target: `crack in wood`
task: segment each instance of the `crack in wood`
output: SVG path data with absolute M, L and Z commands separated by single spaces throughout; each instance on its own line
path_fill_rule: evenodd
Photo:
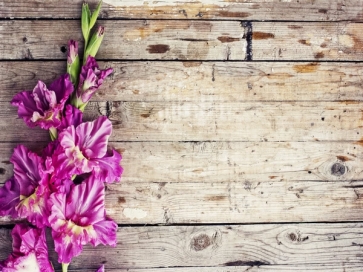
M 252 45 L 253 29 L 252 22 L 250 21 L 244 21 L 246 22 L 242 22 L 241 25 L 244 29 L 244 31 L 243 38 L 246 39 L 246 49 L 245 58 L 243 58 L 247 61 L 252 61 L 253 57 Z

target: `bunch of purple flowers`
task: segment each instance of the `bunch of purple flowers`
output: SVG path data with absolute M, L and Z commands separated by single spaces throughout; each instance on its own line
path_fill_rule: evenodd
M 101 1 L 92 15 L 87 4 L 82 5 L 82 31 L 85 41 L 83 66 L 78 53 L 78 42 L 70 40 L 68 45 L 67 74 L 62 75 L 47 87 L 41 80 L 32 91 L 24 91 L 14 96 L 11 103 L 18 108 L 18 114 L 30 128 L 37 126 L 49 131 L 52 141 L 38 154 L 21 145 L 16 147 L 10 161 L 14 166 L 14 176 L 8 180 L 0 190 L 0 215 L 25 219 L 32 224 L 17 224 L 12 232 L 13 240 L 13 252 L 8 259 L 0 263 L 0 271 L 8 272 L 19 271 L 55 271 L 49 260 L 45 236 L 45 228 L 50 227 L 59 261 L 62 265 L 62 269 L 66 272 L 71 259 L 80 254 L 84 245 L 90 243 L 94 246 L 100 244 L 116 246 L 117 224 L 105 214 L 105 183 L 119 182 L 123 170 L 120 164 L 121 156 L 116 150 L 108 148 L 108 140 L 112 131 L 112 123 L 105 117 L 100 117 L 93 121 L 82 122 L 83 112 L 89 100 L 108 75 L 112 73 L 112 69 L 100 70 L 95 58 L 104 34 L 104 28 L 100 27 L 91 37 L 91 30 L 95 24 L 101 5 Z M 98 271 L 104 271 L 102 266 Z

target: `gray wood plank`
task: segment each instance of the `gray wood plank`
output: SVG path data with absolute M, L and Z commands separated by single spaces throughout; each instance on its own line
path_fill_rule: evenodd
M 93 97 L 93 101 L 175 101 L 215 102 L 256 101 L 345 101 L 347 106 L 362 100 L 361 92 L 362 88 L 361 71 L 363 67 L 361 63 L 273 62 L 195 62 L 183 61 L 168 62 L 156 61 L 127 62 L 99 61 L 100 68 L 113 67 L 114 73 L 103 84 Z M 19 61 L 5 61 L 0 63 L 0 93 L 1 101 L 10 101 L 14 95 L 22 90 L 32 90 L 39 79 L 48 84 L 66 71 L 66 61 L 47 61 L 41 62 Z
M 265 267 L 268 272 L 270 264 L 274 268 L 283 266 L 287 268 L 295 266 L 302 268 L 312 265 L 316 267 L 322 266 L 328 268 L 336 266 L 336 271 L 356 271 L 358 265 L 362 265 L 361 246 L 363 237 L 362 235 L 362 223 L 353 224 L 312 224 L 262 225 L 206 226 L 134 227 L 123 227 L 118 229 L 118 245 L 114 248 L 100 246 L 96 248 L 85 246 L 83 253 L 72 261 L 69 268 L 78 271 L 85 269 L 96 269 L 101 263 L 105 263 L 107 269 L 134 269 L 151 268 L 156 269 L 169 267 L 169 271 L 175 267 L 186 267 L 184 269 L 195 267 L 204 267 L 204 272 L 217 266 L 220 271 L 236 271 L 236 268 L 242 267 L 242 271 L 252 266 L 256 269 L 260 266 Z M 10 243 L 9 230 L 1 229 L 0 259 L 5 258 L 10 250 Z M 56 254 L 52 251 L 51 256 L 57 269 L 60 266 L 56 264 Z M 282 271 L 288 271 L 282 267 Z

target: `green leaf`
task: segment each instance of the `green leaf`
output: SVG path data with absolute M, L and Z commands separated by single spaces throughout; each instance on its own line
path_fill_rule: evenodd
M 72 64 L 68 64 L 67 67 L 67 73 L 70 75 L 71 79 L 72 82 L 75 87 L 77 86 L 80 70 L 80 62 L 78 54 Z
M 89 37 L 90 29 L 89 27 L 91 14 L 89 8 L 88 4 L 86 3 L 84 3 L 82 7 L 81 24 L 81 25 L 83 36 L 87 44 Z
M 91 30 L 93 26 L 94 26 L 99 15 L 100 10 L 102 5 L 102 0 L 98 3 L 96 10 L 93 13 L 90 19 L 89 28 L 89 30 Z

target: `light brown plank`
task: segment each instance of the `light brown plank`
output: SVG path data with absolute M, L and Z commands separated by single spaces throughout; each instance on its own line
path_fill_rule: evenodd
M 171 60 L 245 60 L 247 56 L 247 50 L 248 44 L 246 40 L 250 28 L 237 21 L 195 21 L 161 20 L 100 20 L 100 24 L 106 26 L 106 35 L 97 58 L 110 60 L 131 59 Z M 257 60 L 304 60 L 308 61 L 337 60 L 363 61 L 363 39 L 360 34 L 363 30 L 363 24 L 347 22 L 303 22 L 299 23 L 287 22 L 252 22 L 252 59 Z M 81 31 L 78 21 L 51 21 L 22 20 L 18 21 L 4 21 L 0 33 L 3 46 L 0 50 L 0 59 L 66 59 L 65 47 L 69 39 L 81 40 Z
M 362 60 L 363 56 L 363 38 L 361 34 L 363 30 L 363 24 L 343 22 L 334 24 L 330 23 L 287 23 L 274 22 L 270 23 L 253 23 L 253 36 L 252 40 L 253 56 L 253 60 L 290 60 L 294 59 L 305 60 L 352 60 L 350 61 Z
M 293 142 L 277 143 L 267 142 L 133 142 L 109 143 L 123 155 L 122 165 L 125 169 L 122 179 L 123 183 L 182 182 L 215 182 L 238 181 L 242 183 L 247 182 L 274 181 L 350 181 L 363 179 L 363 147 L 356 143 L 330 142 L 313 142 L 309 143 Z M 9 160 L 11 156 L 13 149 L 18 143 L 0 143 L 0 185 L 13 175 L 13 167 Z M 33 142 L 23 144 L 32 150 L 39 151 L 45 144 Z
M 117 268 L 128 269 L 154 268 L 195 267 L 206 267 L 205 269 L 219 266 L 220 271 L 226 271 L 231 265 L 234 272 L 240 266 L 245 269 L 249 266 L 266 266 L 268 272 L 269 265 L 296 265 L 301 267 L 310 264 L 340 267 L 342 272 L 344 268 L 354 267 L 358 264 L 362 265 L 361 245 L 363 237 L 362 232 L 362 224 L 304 224 L 278 225 L 216 226 L 192 226 L 148 227 L 118 228 L 118 245 L 114 248 L 100 246 L 96 248 L 85 246 L 83 253 L 72 261 L 69 268 L 77 271 L 84 268 L 95 269 L 104 261 L 106 265 L 106 271 Z M 0 258 L 6 258 L 10 245 L 9 230 L 1 229 L 2 244 L 0 242 Z M 56 254 L 52 253 L 51 257 L 57 269 Z
M 207 102 L 203 103 L 187 102 L 108 102 L 94 102 L 89 104 L 85 117 L 86 120 L 93 120 L 101 114 L 108 116 L 113 123 L 112 141 L 273 141 L 360 141 L 363 134 L 361 103 L 350 104 L 349 106 L 344 102 L 235 102 L 223 103 Z M 26 127 L 22 120 L 17 117 L 16 109 L 7 102 L 0 102 L 1 109 L 0 116 L 0 138 L 3 142 L 36 141 L 48 141 L 47 133 L 39 129 L 30 129 Z
M 194 20 L 203 19 L 227 19 L 250 20 L 279 20 L 320 21 L 343 20 L 363 20 L 362 13 L 361 2 L 358 0 L 341 1 L 337 0 L 319 0 L 315 1 L 307 0 L 302 0 L 298 1 L 260 0 L 250 2 L 238 0 L 223 0 L 183 1 L 170 0 L 166 1 L 118 0 L 103 0 L 104 3 L 101 14 L 102 18 L 141 18 L 164 19 L 190 19 Z M 18 1 L 4 0 L 2 6 L 0 13 L 0 17 L 4 18 L 61 18 L 79 18 L 81 13 L 80 9 L 82 0 L 71 1 L 73 0 L 59 1 L 51 0 L 39 2 L 34 0 L 28 1 L 24 0 Z M 94 0 L 88 0 L 93 9 L 98 1 Z
M 246 42 L 243 37 L 244 29 L 238 21 L 222 21 L 218 22 L 202 21 L 169 21 L 119 20 L 104 21 L 100 20 L 99 24 L 105 25 L 106 33 L 97 58 L 102 59 L 155 59 L 212 60 L 245 59 Z M 0 50 L 1 59 L 66 59 L 65 47 L 70 39 L 81 41 L 80 21 L 26 21 L 4 21 L 0 34 L 0 38 L 3 42 L 3 46 Z
M 362 63 L 322 63 L 270 62 L 191 62 L 187 61 L 181 62 L 104 62 L 98 62 L 102 70 L 106 67 L 114 67 L 114 74 L 107 79 L 93 97 L 93 101 L 119 101 L 193 101 L 197 102 L 230 101 L 346 101 L 347 107 L 356 100 L 362 100 L 361 91 L 363 87 L 361 77 Z M 2 101 L 10 101 L 15 94 L 22 90 L 32 90 L 39 79 L 49 84 L 57 77 L 66 71 L 66 61 L 29 62 L 25 61 L 10 62 L 0 62 L 0 96 Z
M 349 181 L 332 182 L 310 181 L 287 182 L 281 181 L 247 181 L 241 180 L 227 181 L 218 183 L 214 182 L 190 182 L 169 183 L 165 182 L 125 183 L 107 185 L 106 194 L 106 213 L 119 224 L 182 224 L 201 223 L 205 224 L 216 223 L 220 224 L 235 223 L 324 222 L 361 221 L 362 217 L 363 199 L 363 181 L 357 181 L 353 182 Z M 7 224 L 11 222 L 8 217 L 2 217 L 0 223 Z

